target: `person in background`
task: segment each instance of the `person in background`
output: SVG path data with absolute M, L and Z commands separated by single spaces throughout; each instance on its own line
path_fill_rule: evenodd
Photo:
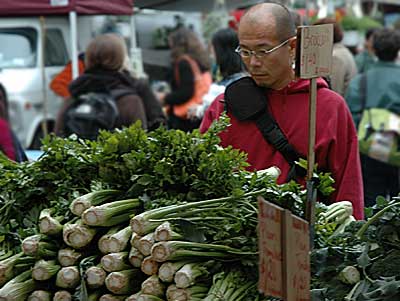
M 181 27 L 171 34 L 169 38 L 172 60 L 172 73 L 171 92 L 160 98 L 161 102 L 165 105 L 168 119 L 168 127 L 172 129 L 179 129 L 185 131 L 190 131 L 199 127 L 201 120 L 190 118 L 187 113 L 190 107 L 202 103 L 202 98 L 208 91 L 211 85 L 212 81 L 209 56 L 201 42 L 194 32 L 187 28 Z
M 296 28 L 300 26 L 306 25 L 305 24 L 303 16 L 296 10 L 294 9 L 289 9 L 289 11 L 293 20 L 293 21 L 295 24 Z
M 375 64 L 370 67 L 364 74 L 360 74 L 351 81 L 346 96 L 346 100 L 353 115 L 354 123 L 358 126 L 362 112 L 362 95 L 365 95 L 365 108 L 383 108 L 400 115 L 400 66 L 396 64 L 396 60 L 400 46 L 400 32 L 390 29 L 379 29 L 373 33 L 373 48 L 378 60 Z M 397 196 L 400 191 L 399 176 L 399 168 L 379 161 L 362 154 L 361 153 L 362 170 L 363 174 L 365 201 L 366 205 L 371 206 L 375 204 L 376 197 L 380 195 L 385 196 Z M 365 92 L 362 92 L 360 83 L 363 76 L 366 76 Z
M 0 83 L 0 151 L 4 153 L 8 158 L 14 161 L 19 162 L 28 161 L 27 157 L 18 139 L 14 133 L 11 127 L 9 120 L 8 107 L 8 103 L 7 94 L 5 88 Z
M 211 40 L 211 47 L 213 55 L 214 56 L 220 80 L 211 85 L 209 92 L 203 97 L 203 103 L 196 108 L 196 116 L 199 118 L 203 118 L 205 112 L 208 107 L 216 98 L 219 95 L 225 91 L 225 87 L 234 81 L 244 76 L 248 76 L 245 65 L 239 55 L 235 51 L 235 49 L 239 43 L 237 32 L 230 28 L 221 29 L 214 33 Z
M 71 96 L 69 91 L 68 88 L 69 85 L 72 81 L 72 62 L 69 62 L 63 69 L 63 70 L 54 77 L 50 83 L 50 89 L 56 94 L 66 100 Z M 78 57 L 78 63 L 79 75 L 83 74 L 83 73 L 85 69 L 85 55 L 84 53 L 80 53 Z
M 276 3 L 261 3 L 250 8 L 242 18 L 239 27 L 239 45 L 236 50 L 241 57 L 251 76 L 257 91 L 261 91 L 265 95 L 266 107 L 284 134 L 289 142 L 301 157 L 306 157 L 308 146 L 308 118 L 309 80 L 295 78 L 293 67 L 296 50 L 296 32 L 294 23 L 286 7 Z M 335 181 L 334 185 L 335 191 L 327 200 L 333 202 L 347 200 L 353 203 L 354 216 L 359 219 L 363 219 L 363 193 L 357 134 L 348 108 L 343 98 L 329 89 L 325 80 L 317 79 L 317 99 L 315 159 L 319 169 L 330 173 Z M 277 183 L 285 183 L 293 167 L 278 150 L 265 140 L 261 131 L 253 120 L 240 118 L 232 109 L 227 111 L 231 125 L 219 134 L 223 148 L 229 146 L 247 153 L 248 170 L 261 170 L 275 165 L 282 171 Z M 199 130 L 204 133 L 225 109 L 224 102 L 227 93 L 221 95 L 210 105 Z M 242 86 L 238 86 L 236 95 L 230 95 L 242 107 L 249 103 L 249 95 L 240 96 Z M 304 184 L 304 179 L 298 178 L 299 183 Z M 258 110 L 254 114 L 262 114 Z M 231 88 L 235 83 L 226 88 Z
M 1 85 L 0 92 L 0 151 L 7 156 L 10 160 L 15 160 L 16 155 L 11 132 L 11 127 L 8 121 L 8 109 L 6 96 L 4 88 Z
M 355 61 L 353 55 L 347 47 L 341 43 L 343 36 L 343 31 L 340 24 L 337 23 L 335 19 L 331 18 L 323 18 L 325 19 L 320 19 L 315 22 L 314 25 L 327 24 L 333 24 L 334 28 L 332 60 L 332 67 L 331 74 L 329 78 L 330 85 L 332 90 L 344 96 L 350 81 L 357 73 L 357 69 Z
M 246 68 L 243 62 L 240 57 L 235 53 L 235 49 L 239 43 L 238 37 L 236 32 L 233 29 L 228 28 L 222 29 L 214 33 L 212 37 L 212 47 L 215 57 L 219 72 L 222 78 L 218 83 L 220 85 L 226 86 L 233 81 L 238 78 L 244 75 L 247 75 Z
M 355 61 L 357 66 L 358 72 L 358 73 L 362 73 L 370 69 L 375 63 L 377 59 L 374 53 L 373 46 L 373 33 L 378 29 L 374 28 L 373 28 L 366 30 L 365 37 L 364 48 L 360 53 L 355 56 Z
M 91 41 L 86 50 L 85 55 L 85 72 L 69 85 L 69 91 L 72 97 L 64 104 L 59 113 L 55 128 L 56 135 L 64 135 L 64 113 L 71 104 L 76 99 L 81 95 L 91 92 L 99 92 L 108 93 L 119 96 L 115 99 L 119 114 L 116 127 L 129 126 L 139 120 L 140 120 L 144 129 L 148 128 L 146 113 L 144 104 L 142 98 L 138 95 L 137 80 L 133 78 L 126 72 L 124 72 L 124 64 L 127 54 L 126 46 L 124 40 L 116 34 L 109 33 L 109 34 L 100 35 Z

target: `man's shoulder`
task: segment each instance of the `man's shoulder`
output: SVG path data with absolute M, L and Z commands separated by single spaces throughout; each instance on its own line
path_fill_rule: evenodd
M 345 100 L 342 95 L 328 88 L 321 88 L 317 90 L 317 101 L 319 105 L 327 106 L 331 109 L 337 107 L 345 106 L 346 104 Z

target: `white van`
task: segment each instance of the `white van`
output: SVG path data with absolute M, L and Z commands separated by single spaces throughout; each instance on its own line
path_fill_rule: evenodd
M 47 128 L 51 131 L 54 125 L 55 119 L 62 102 L 61 98 L 55 95 L 49 88 L 50 80 L 69 62 L 69 54 L 66 41 L 68 40 L 68 19 L 60 17 L 47 17 L 44 23 L 46 28 L 45 35 L 44 56 L 41 45 L 41 23 L 39 18 L 0 18 L 0 81 L 7 90 L 9 101 L 9 110 L 11 124 L 22 144 L 26 148 L 38 148 L 40 144 L 40 138 L 44 136 L 42 122 L 46 122 Z M 45 67 L 43 73 L 41 66 L 43 61 Z M 41 81 L 44 75 L 46 81 Z

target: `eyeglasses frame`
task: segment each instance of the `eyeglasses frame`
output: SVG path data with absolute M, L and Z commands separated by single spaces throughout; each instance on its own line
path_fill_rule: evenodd
M 260 59 L 277 50 L 285 45 L 293 39 L 297 38 L 295 36 L 291 37 L 274 47 L 268 50 L 264 49 L 254 50 L 245 50 L 249 52 L 249 56 L 243 56 L 242 54 L 242 50 L 240 46 L 239 44 L 235 50 L 235 52 L 241 56 L 242 58 L 247 59 L 252 58 L 250 57 L 254 55 L 256 58 Z M 262 54 L 257 54 L 257 52 L 260 52 L 261 50 Z

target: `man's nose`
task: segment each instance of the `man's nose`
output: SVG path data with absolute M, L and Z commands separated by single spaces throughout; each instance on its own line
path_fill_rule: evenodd
M 252 66 L 260 66 L 262 62 L 260 58 L 257 58 L 255 54 L 252 53 L 250 56 L 249 64 Z

